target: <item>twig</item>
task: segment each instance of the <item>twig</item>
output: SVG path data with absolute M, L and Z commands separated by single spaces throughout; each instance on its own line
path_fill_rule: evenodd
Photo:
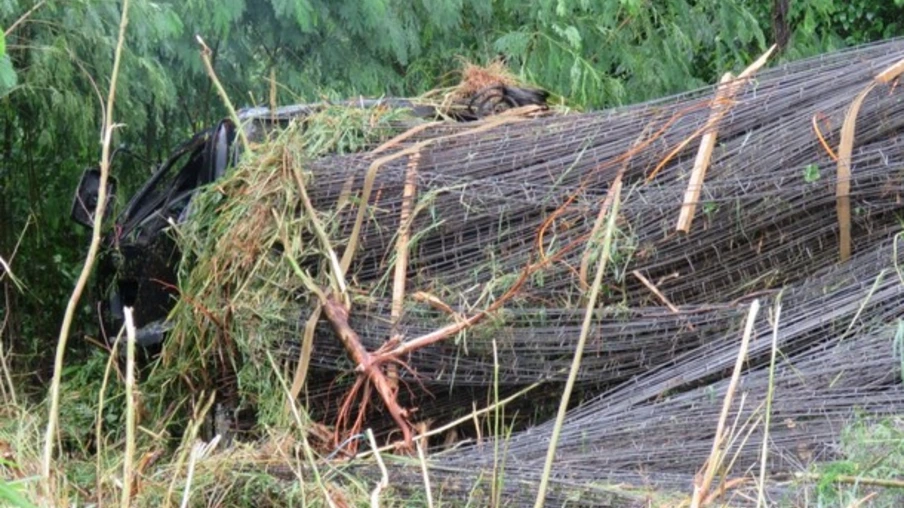
M 100 245 L 102 223 L 107 203 L 107 186 L 110 169 L 110 155 L 114 128 L 113 115 L 116 87 L 125 39 L 125 33 L 128 21 L 129 0 L 123 0 L 123 4 L 118 37 L 110 80 L 110 87 L 104 112 L 104 122 L 102 142 L 102 155 L 100 163 L 100 180 L 97 205 L 94 217 L 90 247 L 75 287 L 68 301 L 57 342 L 54 364 L 54 371 L 50 391 L 50 406 L 45 437 L 42 467 L 42 477 L 46 484 L 48 498 L 50 493 L 50 477 L 59 413 L 60 388 L 65 354 L 70 329 L 78 304 L 94 265 Z
M 35 11 L 39 8 L 46 3 L 46 0 L 41 0 L 33 6 L 21 16 L 12 24 L 6 29 L 4 33 L 4 37 L 8 37 L 13 31 L 16 27 L 22 23 Z
M 814 132 L 823 148 L 827 153 L 833 161 L 837 162 L 838 158 L 837 153 L 836 155 L 833 149 L 829 146 L 818 125 L 817 119 L 818 113 L 812 117 L 811 121 Z
M 543 507 L 554 460 L 558 440 L 564 421 L 570 398 L 580 367 L 584 347 L 589 336 L 597 301 L 604 276 L 611 246 L 613 233 L 617 216 L 622 182 L 620 173 L 616 178 L 609 190 L 609 195 L 613 196 L 611 209 L 603 243 L 602 245 L 594 281 L 591 287 L 581 332 L 575 351 L 574 357 L 561 400 L 550 440 L 545 463 L 535 503 L 535 508 Z
M 137 395 L 135 388 L 135 349 L 136 333 L 133 316 L 133 308 L 124 306 L 124 314 L 127 342 L 126 376 L 125 380 L 126 402 L 126 422 L 125 451 L 123 459 L 123 487 L 120 504 L 122 508 L 128 508 L 131 504 L 131 497 L 133 481 L 133 462 L 135 451 L 136 424 L 135 419 L 135 399 Z
M 888 479 L 863 477 L 844 475 L 825 475 L 814 473 L 797 472 L 793 474 L 793 477 L 800 480 L 815 481 L 828 481 L 835 483 L 863 485 L 887 488 L 904 489 L 904 480 L 900 479 Z
M 741 372 L 747 355 L 747 351 L 760 305 L 759 300 L 757 299 L 751 303 L 741 344 L 730 383 L 726 392 L 712 447 L 711 453 L 707 461 L 703 477 L 699 483 L 695 482 L 693 495 L 690 508 L 699 508 L 706 497 L 710 485 L 721 462 L 721 451 L 724 435 L 725 423 L 733 401 L 734 394 L 739 383 Z
M 0 280 L 2 280 L 4 276 L 8 275 L 10 279 L 19 291 L 22 291 L 24 287 L 20 280 L 13 273 L 11 268 L 7 262 L 0 256 L 0 268 L 4 269 L 0 274 Z
M 229 113 L 241 140 L 245 151 L 251 151 L 251 146 L 235 109 L 225 89 L 217 77 L 210 58 L 212 51 L 206 44 L 200 35 L 196 35 L 196 41 L 201 45 L 201 57 L 208 75 L 216 88 Z
M 370 502 L 371 508 L 379 508 L 379 498 L 380 494 L 388 485 L 388 472 L 386 468 L 381 455 L 378 450 L 372 430 L 369 427 L 366 431 L 366 435 L 369 443 L 373 451 L 379 468 L 381 472 L 381 478 L 371 493 Z
M 656 286 L 651 283 L 644 275 L 637 270 L 633 270 L 632 274 L 658 298 L 659 298 L 661 302 L 669 308 L 672 313 L 679 314 L 680 310 L 663 295 Z
M 714 105 L 707 124 L 711 127 L 703 134 L 693 168 L 689 179 L 677 225 L 676 230 L 685 233 L 689 232 L 704 181 L 706 172 L 710 163 L 717 136 L 717 126 L 731 98 L 725 96 L 736 91 L 728 84 L 733 78 L 732 73 L 728 72 L 723 75 L 713 101 Z
M 878 491 L 873 491 L 868 494 L 862 498 L 858 500 L 853 501 L 847 508 L 857 508 L 878 495 Z

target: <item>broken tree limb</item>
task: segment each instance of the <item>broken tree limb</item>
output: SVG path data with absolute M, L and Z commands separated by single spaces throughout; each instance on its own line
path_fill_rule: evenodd
M 327 296 L 323 304 L 323 312 L 331 323 L 337 335 L 352 359 L 357 364 L 357 369 L 374 387 L 380 395 L 386 407 L 403 434 L 404 443 L 406 447 L 412 447 L 412 431 L 407 419 L 409 413 L 398 404 L 395 393 L 379 365 L 362 344 L 359 335 L 348 325 L 348 312 L 342 304 L 334 300 L 332 296 Z

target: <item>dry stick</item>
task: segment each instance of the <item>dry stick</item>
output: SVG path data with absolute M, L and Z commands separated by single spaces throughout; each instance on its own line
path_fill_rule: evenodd
M 890 66 L 878 74 L 875 78 L 876 81 L 883 84 L 887 84 L 902 74 L 904 74 L 904 58 L 896 63 Z
M 275 66 L 272 66 L 270 70 L 269 82 L 270 82 L 269 98 L 269 102 L 271 119 L 271 123 L 276 124 L 277 95 L 276 78 L 276 71 Z
M 864 99 L 878 84 L 886 84 L 904 73 L 904 58 L 884 70 L 875 76 L 874 80 L 859 93 L 852 102 L 846 114 L 842 128 L 838 151 L 836 185 L 836 208 L 839 226 L 839 258 L 842 263 L 850 258 L 852 252 L 851 239 L 851 220 L 850 197 L 851 161 L 856 123 L 856 119 Z
M 226 91 L 219 80 L 212 65 L 211 58 L 212 51 L 206 44 L 200 35 L 196 35 L 196 41 L 201 45 L 201 56 L 207 73 L 217 90 L 228 111 L 246 151 L 250 151 L 250 143 L 238 117 L 236 110 L 230 100 Z
M 45 437 L 42 467 L 42 475 L 49 498 L 50 492 L 50 475 L 59 414 L 60 387 L 65 353 L 70 329 L 78 303 L 92 271 L 100 245 L 102 223 L 107 203 L 107 186 L 110 169 L 110 156 L 114 126 L 113 121 L 113 109 L 115 98 L 116 86 L 125 38 L 125 32 L 128 21 L 129 0 L 123 0 L 122 15 L 120 22 L 117 44 L 114 55 L 114 62 L 110 80 L 110 87 L 104 112 L 104 123 L 100 167 L 101 171 L 97 205 L 94 216 L 91 242 L 85 261 L 75 287 L 68 301 L 58 338 L 50 394 L 50 406 Z
M 590 234 L 590 242 L 595 241 L 604 223 L 614 195 L 612 193 L 608 193 L 598 213 Z M 579 270 L 579 278 L 582 289 L 587 290 L 590 286 L 586 283 L 587 273 L 590 269 L 590 265 L 592 249 L 586 249 L 582 255 Z M 617 176 L 618 179 L 624 174 L 627 164 L 627 160 L 624 166 Z
M 613 182 L 608 194 L 612 197 L 612 205 L 598 262 L 597 269 L 588 300 L 581 332 L 560 404 L 550 440 L 543 471 L 535 503 L 535 508 L 543 507 L 554 460 L 558 440 L 567 410 L 571 395 L 580 367 L 584 347 L 589 335 L 597 300 L 599 295 L 607 263 L 617 216 L 622 183 L 620 173 Z
M 725 423 L 727 419 L 739 381 L 744 361 L 747 355 L 748 346 L 752 335 L 756 317 L 760 306 L 759 299 L 755 299 L 751 304 L 740 348 L 730 383 L 725 396 L 711 452 L 706 464 L 706 468 L 701 483 L 695 482 L 694 491 L 690 508 L 699 508 L 704 499 L 721 460 L 721 448 L 724 437 Z
M 130 507 L 133 481 L 133 461 L 135 450 L 135 436 L 136 432 L 135 411 L 135 399 L 137 395 L 135 388 L 135 348 L 136 332 L 133 317 L 133 308 L 124 306 L 124 313 L 127 343 L 126 377 L 125 381 L 126 401 L 126 426 L 125 449 L 123 461 L 123 487 L 120 506 L 126 508 Z
M 0 280 L 2 280 L 4 276 L 9 276 L 10 279 L 19 291 L 22 291 L 24 287 L 20 280 L 16 277 L 8 263 L 0 256 L 0 268 L 3 268 L 3 270 L 0 274 Z
M 758 506 L 766 506 L 765 497 L 765 487 L 768 451 L 768 445 L 771 417 L 771 408 L 774 392 L 774 381 L 775 367 L 777 352 L 778 334 L 781 312 L 781 293 L 774 304 L 774 312 L 773 335 L 772 339 L 768 386 L 766 403 L 762 452 L 761 457 L 760 479 L 759 479 L 757 503 Z
M 729 84 L 730 89 L 725 95 L 730 99 L 734 95 L 743 83 L 763 66 L 777 46 L 773 45 L 765 53 L 738 75 L 738 77 Z M 706 124 L 676 146 L 653 170 L 647 178 L 647 182 L 652 181 L 661 169 L 676 155 L 695 139 L 709 130 L 712 126 L 709 121 Z M 720 119 L 731 108 L 724 108 L 719 118 Z
M 729 72 L 723 75 L 713 101 L 713 108 L 707 123 L 710 128 L 703 134 L 699 148 L 684 197 L 684 201 L 680 212 L 676 230 L 685 233 L 689 232 L 696 208 L 699 201 L 706 172 L 709 166 L 717 137 L 717 124 L 722 117 L 730 99 L 727 95 L 735 90 L 727 84 L 733 79 L 733 74 Z
M 676 314 L 680 313 L 679 309 L 666 298 L 657 287 L 650 282 L 644 275 L 637 270 L 633 270 L 631 274 L 635 277 L 655 295 L 665 305 L 670 309 L 670 311 Z
M 410 227 L 413 219 L 411 215 L 416 187 L 417 170 L 420 158 L 420 152 L 416 152 L 410 156 L 405 177 L 400 215 L 400 224 L 395 247 L 396 251 L 396 260 L 394 268 L 394 280 L 391 310 L 391 337 L 397 336 L 404 302 L 408 268 Z M 390 363 L 387 367 L 388 377 L 393 389 L 398 391 L 398 366 Z
M 16 390 L 6 358 L 8 354 L 5 350 L 3 342 L 3 334 L 7 327 L 9 321 L 10 313 L 5 311 L 3 321 L 0 325 L 0 369 L 2 369 L 4 380 L 0 383 L 0 387 L 4 387 L 2 391 L 6 392 L 5 386 L 8 386 L 9 393 L 8 396 L 8 402 L 11 402 L 13 406 L 18 406 L 16 394 Z M 4 288 L 4 291 L 8 297 L 8 288 Z M 3 401 L 7 401 L 6 394 Z M 9 309 L 8 300 L 6 309 Z
M 331 279 L 335 289 L 342 298 L 343 302 L 347 307 L 350 304 L 347 289 L 347 285 L 344 278 L 344 271 L 340 266 L 338 258 L 326 232 L 317 217 L 317 213 L 306 191 L 306 187 L 299 169 L 293 166 L 293 174 L 299 189 L 304 206 L 312 227 L 330 263 L 332 275 Z M 284 148 L 284 157 L 287 157 L 287 155 Z

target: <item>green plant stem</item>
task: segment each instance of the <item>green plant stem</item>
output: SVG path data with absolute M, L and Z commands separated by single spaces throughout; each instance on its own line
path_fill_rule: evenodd
M 595 308 L 602 284 L 611 245 L 617 215 L 621 189 L 621 179 L 619 175 L 613 183 L 610 191 L 613 198 L 601 251 L 594 280 L 591 288 L 581 332 L 569 374 L 559 407 L 548 449 L 543 472 L 535 503 L 535 508 L 543 507 L 557 447 L 557 442 L 563 426 L 571 395 L 581 363 L 583 351 L 589 334 Z
M 115 101 L 116 86 L 122 55 L 128 18 L 129 0 L 123 0 L 118 38 L 110 80 L 110 87 L 104 112 L 102 155 L 100 163 L 100 181 L 97 206 L 94 217 L 90 247 L 75 287 L 68 301 L 58 338 L 54 363 L 54 368 L 50 392 L 50 406 L 45 437 L 43 459 L 41 472 L 49 500 L 51 495 L 50 475 L 59 416 L 59 403 L 61 382 L 64 359 L 69 333 L 78 303 L 92 271 L 100 246 L 102 223 L 107 202 L 107 186 L 110 170 L 110 157 L 113 131 L 115 127 L 113 123 L 113 109 Z
M 234 124 L 246 152 L 250 151 L 251 147 L 246 134 L 241 124 L 236 111 L 225 89 L 219 80 L 215 72 L 210 56 L 213 53 L 200 36 L 196 34 L 196 40 L 201 46 L 201 56 L 206 70 L 208 74 L 230 115 L 231 120 Z

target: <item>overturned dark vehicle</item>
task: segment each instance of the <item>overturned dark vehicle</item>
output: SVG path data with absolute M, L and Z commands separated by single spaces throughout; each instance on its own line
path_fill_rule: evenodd
M 133 307 L 136 330 L 136 343 L 142 348 L 156 348 L 161 344 L 168 330 L 167 318 L 177 292 L 176 268 L 181 257 L 174 240 L 165 231 L 171 223 L 180 224 L 190 211 L 193 199 L 204 186 L 221 178 L 240 155 L 235 123 L 224 119 L 215 126 L 197 134 L 176 148 L 166 160 L 159 164 L 151 176 L 128 201 L 110 224 L 106 224 L 97 269 L 97 311 L 101 318 L 101 334 L 109 344 L 124 325 L 124 307 Z M 241 110 L 237 115 L 249 139 L 261 141 L 272 131 L 330 106 L 404 109 L 417 119 L 443 119 L 453 121 L 473 121 L 512 108 L 531 105 L 545 106 L 547 95 L 545 91 L 495 84 L 480 90 L 465 103 L 442 109 L 407 99 L 362 99 L 333 104 L 294 105 L 276 109 L 256 108 Z M 72 204 L 71 219 L 90 229 L 98 199 L 100 171 L 89 168 L 82 176 Z M 116 180 L 111 177 L 108 183 L 108 204 L 116 200 Z M 130 153 L 124 146 L 112 153 L 111 160 Z M 107 206 L 108 216 L 113 207 Z

